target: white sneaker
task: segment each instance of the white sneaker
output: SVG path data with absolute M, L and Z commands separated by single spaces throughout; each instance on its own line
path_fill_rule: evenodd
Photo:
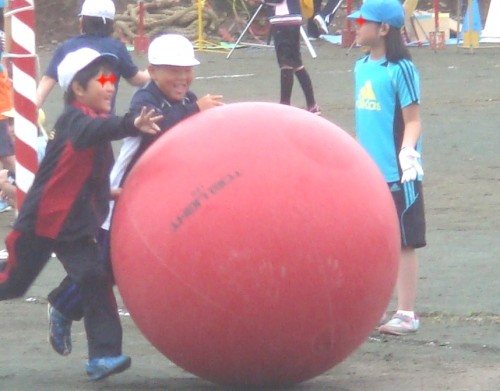
M 12 210 L 12 208 L 6 201 L 2 200 L 0 200 L 0 213 L 7 212 Z
M 397 313 L 387 322 L 383 325 L 379 327 L 379 332 L 383 334 L 387 334 L 399 336 L 402 336 L 416 333 L 419 328 L 419 321 L 418 317 L 412 318 L 408 316 Z
M 328 27 L 325 21 L 322 16 L 318 14 L 313 19 L 319 30 L 321 30 L 324 34 L 328 34 L 329 32 Z

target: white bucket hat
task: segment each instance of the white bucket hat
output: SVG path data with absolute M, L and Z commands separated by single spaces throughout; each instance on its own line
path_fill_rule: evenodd
M 80 16 L 102 17 L 105 24 L 105 19 L 114 20 L 116 10 L 114 2 L 111 0 L 85 0 L 85 2 L 83 3 L 81 11 L 79 15 Z
M 190 41 L 182 35 L 174 34 L 165 34 L 156 38 L 150 43 L 148 51 L 148 60 L 150 64 L 157 65 L 189 66 L 199 65 L 201 63 L 195 58 L 193 46 Z
M 105 57 L 110 59 L 115 63 L 118 59 L 113 53 L 100 53 L 93 49 L 85 47 L 69 53 L 66 55 L 57 68 L 58 80 L 60 86 L 66 93 L 74 77 L 78 72 L 99 58 Z

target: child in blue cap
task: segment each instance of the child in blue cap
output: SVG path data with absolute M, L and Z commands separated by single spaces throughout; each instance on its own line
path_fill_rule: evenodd
M 415 249 L 426 246 L 424 205 L 422 188 L 421 141 L 420 100 L 419 74 L 403 41 L 401 33 L 405 18 L 403 8 L 399 0 L 366 0 L 358 11 L 347 17 L 357 22 L 357 43 L 368 48 L 369 53 L 355 63 L 355 113 L 357 138 L 374 160 L 383 174 L 394 199 L 400 223 L 401 239 L 401 252 L 397 283 L 397 310 L 393 317 L 378 329 L 382 333 L 397 335 L 405 335 L 415 333 L 419 327 L 419 320 L 414 311 L 418 276 L 418 264 Z

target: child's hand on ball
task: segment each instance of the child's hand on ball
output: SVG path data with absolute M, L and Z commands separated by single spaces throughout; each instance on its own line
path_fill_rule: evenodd
M 208 94 L 197 100 L 197 104 L 198 106 L 200 111 L 206 110 L 215 107 L 224 105 L 224 103 L 220 100 L 224 97 L 221 95 L 212 95 Z

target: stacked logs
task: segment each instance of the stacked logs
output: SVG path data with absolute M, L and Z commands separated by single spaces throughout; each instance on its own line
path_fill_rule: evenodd
M 198 18 L 199 6 L 198 1 L 205 2 L 202 0 L 154 0 L 150 1 L 146 0 L 144 3 L 144 34 L 150 37 L 150 38 L 163 33 L 175 33 L 184 35 L 191 40 L 195 40 L 198 36 Z M 138 34 L 139 10 L 137 3 L 128 5 L 126 11 L 115 16 L 115 37 L 127 42 L 132 42 Z M 218 32 L 218 28 L 220 24 L 219 18 L 209 6 L 205 5 L 202 9 L 203 32 L 205 36 L 213 36 Z

